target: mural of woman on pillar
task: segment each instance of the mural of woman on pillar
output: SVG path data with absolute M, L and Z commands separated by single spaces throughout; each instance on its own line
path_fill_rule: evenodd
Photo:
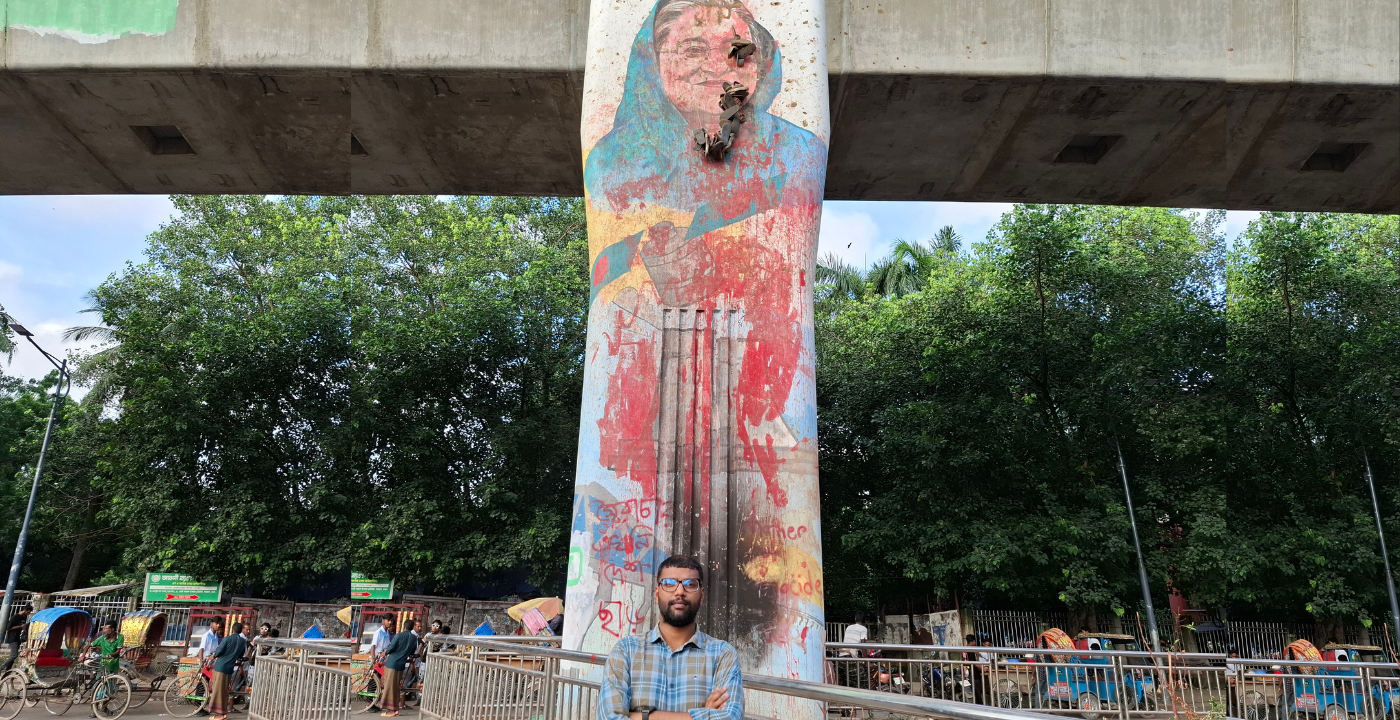
M 644 632 L 656 623 L 650 595 L 655 567 L 669 554 L 692 554 L 708 566 L 702 630 L 734 642 L 749 671 L 820 680 L 823 624 L 811 292 L 827 155 L 828 113 L 823 0 L 748 3 L 732 0 L 618 0 L 592 4 L 584 97 L 583 139 L 592 285 L 584 396 L 566 607 L 565 643 L 574 648 L 603 653 L 623 635 Z M 726 118 L 722 96 L 737 83 L 747 89 L 734 142 L 718 161 L 697 144 L 697 129 L 712 137 Z

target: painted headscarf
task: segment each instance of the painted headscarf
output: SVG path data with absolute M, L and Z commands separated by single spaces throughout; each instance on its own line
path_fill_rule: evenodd
M 713 194 L 699 180 L 716 169 L 695 146 L 693 130 L 668 97 L 662 81 L 654 41 L 654 27 L 658 10 L 671 0 L 658 0 L 633 41 L 622 100 L 615 114 L 612 130 L 588 153 L 585 176 L 590 201 L 600 209 L 622 213 L 635 203 L 659 204 L 675 210 L 698 213 L 689 235 L 694 236 L 764 211 L 764 199 L 754 199 L 752 208 L 708 208 L 704 200 Z M 782 57 L 777 43 L 766 29 L 754 21 L 749 27 L 759 48 L 757 82 L 745 109 L 747 120 L 725 164 L 731 174 L 724 181 L 737 185 L 766 181 L 768 207 L 798 199 L 788 197 L 784 187 L 796 184 L 809 195 L 804 201 L 820 202 L 826 151 L 815 134 L 768 112 L 782 85 Z M 804 174 L 814 182 L 801 182 Z M 775 174 L 773 163 L 781 164 Z M 807 167 L 818 171 L 802 173 Z

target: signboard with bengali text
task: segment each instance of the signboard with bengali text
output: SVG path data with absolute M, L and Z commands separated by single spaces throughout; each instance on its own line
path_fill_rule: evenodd
M 360 572 L 351 572 L 351 590 L 350 594 L 351 600 L 392 600 L 394 592 L 394 581 L 390 579 L 370 579 Z
M 214 583 L 198 580 L 194 576 L 176 573 L 147 573 L 144 588 L 143 600 L 147 602 L 188 602 L 192 603 L 219 602 L 222 595 L 222 583 Z

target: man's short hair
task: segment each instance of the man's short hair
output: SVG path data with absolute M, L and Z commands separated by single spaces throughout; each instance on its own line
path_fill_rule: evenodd
M 211 627 L 214 626 L 223 626 L 225 623 L 224 619 L 219 617 L 214 617 L 216 618 L 211 619 L 210 623 Z
M 863 612 L 856 612 L 854 617 L 854 621 L 856 624 L 860 624 L 864 622 L 865 616 Z
M 392 614 L 384 614 L 381 619 L 382 623 L 396 622 L 397 618 Z
M 242 632 L 244 626 L 242 622 L 234 622 L 231 628 L 233 634 L 238 634 Z
M 403 626 L 405 631 L 413 630 L 416 625 L 416 621 L 411 618 L 404 620 Z
M 697 572 L 702 584 L 704 583 L 704 568 L 702 564 L 692 557 L 684 555 L 672 555 L 662 562 L 656 571 L 658 579 L 665 569 L 672 568 L 690 569 Z

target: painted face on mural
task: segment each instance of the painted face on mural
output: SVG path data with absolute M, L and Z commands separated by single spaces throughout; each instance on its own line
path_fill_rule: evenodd
M 658 31 L 656 43 L 662 84 L 670 101 L 686 118 L 692 126 L 700 127 L 716 124 L 722 111 L 719 104 L 725 82 L 741 82 L 755 93 L 760 59 L 757 52 L 745 60 L 743 67 L 728 57 L 733 39 L 739 38 L 753 43 L 754 38 L 748 22 L 734 9 L 692 5 Z

